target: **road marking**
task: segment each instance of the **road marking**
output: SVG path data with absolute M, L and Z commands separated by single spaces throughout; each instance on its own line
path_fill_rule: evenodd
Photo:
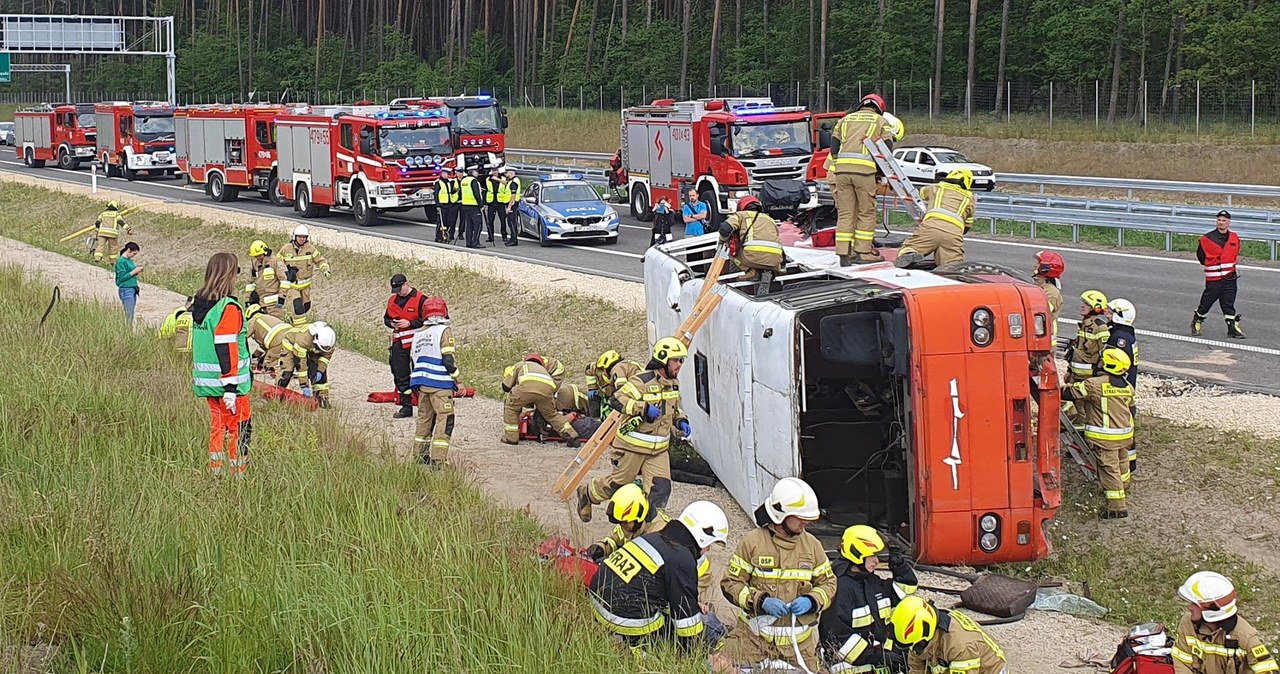
M 1024 248 L 1033 248 L 1041 250 L 1050 249 L 1075 253 L 1134 259 L 1151 260 L 1201 266 L 1197 259 L 1191 259 L 1173 258 L 1160 256 L 1080 248 L 1069 246 L 1060 246 L 1055 249 L 1052 245 L 1057 242 L 1046 241 L 1042 243 L 1028 243 L 998 240 L 978 237 L 966 237 L 971 241 L 994 245 Z M 1274 273 L 1280 273 L 1280 268 L 1266 267 L 1250 265 L 1237 265 L 1237 269 L 1243 269 Z M 909 235 L 909 232 L 894 232 Z
M 1136 329 L 1135 333 L 1139 335 L 1188 343 L 1215 347 L 1225 349 L 1276 356 L 1280 356 L 1280 349 L 1269 348 L 1233 342 L 1227 342 L 1191 336 Z M 1078 321 L 1065 318 L 1058 318 L 1058 324 L 1078 325 Z

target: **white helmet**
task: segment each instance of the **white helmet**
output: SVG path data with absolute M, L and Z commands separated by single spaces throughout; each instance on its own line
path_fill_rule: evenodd
M 309 238 L 309 230 L 306 225 L 300 224 L 293 229 L 293 235 L 295 238 L 300 236 Z
M 816 521 L 820 516 L 817 496 L 811 486 L 799 478 L 789 477 L 777 482 L 765 502 L 765 509 L 770 520 L 776 524 L 781 524 L 788 515 L 795 516 L 803 520 Z
M 1129 300 L 1118 298 L 1111 301 L 1108 306 L 1112 313 L 1112 321 L 1117 324 L 1128 326 L 1132 327 L 1133 323 L 1136 318 L 1136 308 Z
M 728 525 L 727 517 L 721 508 L 712 502 L 701 500 L 690 503 L 682 512 L 679 517 L 679 521 L 686 526 L 693 535 L 697 545 L 701 548 L 709 547 L 714 543 L 727 543 Z
M 902 121 L 891 113 L 886 112 L 881 115 L 890 126 L 892 131 L 893 137 L 895 141 L 901 141 L 905 136 L 905 126 Z
M 1221 574 L 1210 571 L 1200 571 L 1191 575 L 1178 590 L 1179 596 L 1190 603 L 1200 605 L 1204 622 L 1219 622 L 1236 614 L 1236 591 L 1231 581 Z
M 336 343 L 336 334 L 334 330 L 323 321 L 311 323 L 308 330 L 314 339 L 316 345 L 321 351 L 328 352 L 332 350 Z

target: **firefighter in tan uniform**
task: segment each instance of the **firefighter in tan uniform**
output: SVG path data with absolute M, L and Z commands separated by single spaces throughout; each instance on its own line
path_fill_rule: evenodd
M 289 323 L 273 315 L 266 313 L 258 304 L 250 304 L 245 311 L 248 335 L 254 342 L 256 347 L 252 354 L 255 368 L 260 371 L 266 371 L 274 376 L 279 372 L 282 358 L 285 352 L 285 335 L 293 329 Z
M 192 353 L 192 327 L 193 319 L 190 311 L 191 301 L 189 297 L 186 305 L 173 311 L 165 318 L 157 332 L 157 339 L 172 339 L 175 351 L 188 354 Z
M 311 308 L 311 287 L 313 274 L 318 269 L 327 279 L 330 275 L 329 265 L 318 249 L 309 240 L 309 231 L 306 225 L 299 225 L 294 229 L 293 237 L 282 249 L 280 257 L 285 266 L 288 288 L 286 294 L 286 308 L 293 326 L 301 326 L 307 322 L 307 315 Z
M 1261 639 L 1256 629 L 1237 613 L 1237 595 L 1233 583 L 1223 575 L 1210 571 L 1201 571 L 1191 575 L 1179 589 L 1178 595 L 1190 604 L 1178 624 L 1176 639 L 1170 653 L 1175 674 L 1265 674 L 1280 671 L 1275 659 Z
M 838 212 L 836 235 L 836 250 L 842 266 L 883 261 L 883 257 L 873 249 L 876 206 L 877 166 L 873 157 L 864 146 L 865 139 L 888 140 L 894 137 L 893 126 L 882 117 L 886 107 L 883 100 L 878 94 L 869 94 L 862 99 L 857 110 L 844 116 L 835 126 L 832 134 L 833 146 L 826 167 Z
M 418 393 L 418 409 L 414 445 L 415 454 L 426 465 L 433 468 L 447 465 L 449 446 L 454 425 L 454 407 L 453 394 L 456 389 L 459 371 L 455 359 L 456 342 L 450 330 L 447 305 L 440 297 L 430 297 L 424 301 L 422 308 L 423 326 L 413 337 L 409 354 L 413 367 L 409 383 Z
M 585 522 L 590 521 L 593 507 L 606 501 L 621 487 L 640 477 L 653 509 L 664 508 L 671 494 L 671 479 L 669 447 L 673 432 L 687 441 L 692 437 L 690 425 L 681 407 L 678 375 L 688 354 L 687 346 L 678 339 L 669 337 L 658 340 L 645 371 L 633 376 L 616 391 L 610 404 L 624 416 L 612 443 L 611 462 L 614 467 L 610 475 L 596 478 L 577 489 L 578 516 Z
M 586 416 L 589 412 L 589 400 L 585 388 L 573 383 L 565 382 L 560 385 L 555 394 L 555 407 L 564 413 L 573 412 Z
M 95 223 L 95 234 L 96 238 L 93 250 L 93 255 L 95 262 L 102 261 L 105 257 L 110 264 L 114 264 L 119 255 L 119 236 L 132 232 L 130 226 L 125 222 L 117 201 L 112 200 L 108 202 L 105 210 L 99 214 Z
M 1100 512 L 1103 519 L 1128 518 L 1125 491 L 1125 485 L 1130 479 L 1129 451 L 1133 444 L 1133 389 L 1125 376 L 1131 366 L 1129 356 L 1119 348 L 1106 348 L 1101 355 L 1103 374 L 1070 384 L 1062 389 L 1062 399 L 1076 402 L 1083 419 L 1085 440 L 1097 456 L 1098 476 L 1105 495 L 1105 508 Z
M 296 376 L 304 396 L 310 397 L 314 396 L 321 408 L 329 408 L 329 379 L 327 375 L 327 369 L 336 344 L 336 332 L 324 322 L 316 322 L 303 327 L 291 329 L 285 333 L 283 347 L 285 353 L 283 366 L 277 385 L 282 388 L 287 388 L 292 377 Z
M 1067 381 L 1078 381 L 1092 377 L 1100 361 L 1101 354 L 1110 336 L 1110 320 L 1107 314 L 1108 300 L 1104 294 L 1096 290 L 1087 290 L 1081 294 L 1081 319 L 1079 323 L 1076 336 L 1066 352 L 1069 368 Z
M 1064 301 L 1061 291 L 1061 277 L 1065 270 L 1065 261 L 1057 252 L 1047 251 L 1040 251 L 1035 254 L 1036 264 L 1033 276 L 1035 282 L 1044 292 L 1049 305 L 1051 326 L 1050 334 L 1056 337 L 1058 329 L 1058 320 Z
M 624 384 L 633 376 L 643 371 L 642 367 L 634 361 L 624 359 L 617 350 L 608 350 L 601 354 L 595 362 L 587 365 L 586 372 L 587 395 L 590 401 L 591 415 L 603 417 L 609 409 L 608 403 L 612 398 L 619 387 Z
M 810 671 L 820 666 L 817 654 L 819 644 L 818 613 L 829 608 L 837 590 L 837 579 L 821 543 L 805 528 L 820 517 L 818 500 L 812 488 L 799 478 L 784 478 L 777 483 L 764 503 L 756 512 L 756 520 L 763 525 L 745 535 L 735 550 L 721 584 L 722 595 L 739 609 L 740 624 L 727 637 L 720 655 L 740 667 L 801 666 L 796 660 L 795 650 L 797 646 Z
M 973 174 L 968 168 L 952 170 L 942 182 L 922 188 L 919 194 L 928 207 L 921 223 L 900 248 L 895 264 L 898 268 L 905 268 L 917 264 L 926 256 L 932 254 L 937 266 L 964 263 L 964 235 L 972 228 L 975 210 L 975 200 L 972 192 Z
M 1008 669 L 1002 649 L 968 616 L 957 611 L 938 610 L 928 601 L 915 595 L 903 598 L 894 609 L 890 618 L 896 643 L 910 649 L 907 658 L 908 674 L 1007 674 Z
M 520 439 L 519 429 L 520 415 L 526 407 L 532 407 L 547 420 L 560 436 L 565 439 L 568 447 L 577 447 L 581 441 L 568 418 L 560 414 L 555 404 L 556 381 L 548 370 L 546 358 L 532 353 L 522 361 L 505 369 L 502 388 L 508 395 L 505 401 L 503 418 L 504 432 L 501 442 L 513 445 L 518 444 Z
M 738 201 L 738 211 L 726 218 L 719 226 L 720 240 L 722 244 L 737 237 L 736 245 L 731 244 L 730 248 L 734 250 L 733 261 L 742 272 L 742 278 L 749 281 L 759 277 L 756 296 L 767 295 L 774 276 L 783 270 L 785 263 L 784 251 L 780 240 L 778 225 L 770 216 L 762 213 L 762 204 L 758 198 L 749 195 Z
M 249 254 L 251 259 L 250 272 L 250 281 L 245 288 L 250 304 L 258 304 L 263 313 L 281 319 L 285 319 L 285 301 L 284 292 L 288 290 L 285 265 L 277 259 L 263 241 L 256 240 L 250 245 Z

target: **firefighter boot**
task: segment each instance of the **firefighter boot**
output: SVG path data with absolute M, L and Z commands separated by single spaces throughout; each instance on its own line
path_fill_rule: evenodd
M 1116 511 L 1103 509 L 1100 514 L 1100 518 L 1104 520 L 1119 519 L 1129 518 L 1129 512 L 1126 510 L 1120 510 Z
M 924 256 L 917 252 L 911 251 L 900 252 L 894 263 L 897 268 L 911 268 L 924 259 Z
M 1245 339 L 1245 335 L 1241 329 L 1239 323 L 1239 317 L 1235 319 L 1226 321 L 1227 325 L 1227 333 L 1229 337 L 1239 339 Z
M 764 270 L 760 272 L 760 276 L 757 287 L 756 294 L 757 297 L 764 297 L 768 295 L 770 291 L 774 276 L 774 271 Z
M 411 401 L 412 401 L 411 396 L 404 394 L 400 394 L 399 397 L 400 409 L 392 417 L 396 419 L 405 418 L 409 418 L 414 416 L 414 410 Z
M 591 522 L 593 505 L 590 498 L 589 490 L 587 485 L 580 485 L 576 491 L 578 514 L 582 522 Z
M 878 251 L 873 250 L 865 253 L 859 252 L 855 252 L 852 259 L 854 264 L 866 264 L 883 262 L 884 258 L 880 255 Z
M 1191 324 L 1191 334 L 1194 336 L 1198 336 L 1202 334 L 1203 317 L 1196 312 L 1193 316 L 1193 320 Z
M 839 255 L 839 267 L 846 267 L 851 266 L 852 262 L 850 256 L 846 255 Z

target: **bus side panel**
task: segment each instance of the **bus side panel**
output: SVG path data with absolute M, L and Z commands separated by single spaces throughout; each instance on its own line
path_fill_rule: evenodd
M 797 369 L 797 345 L 794 329 L 795 315 L 773 303 L 748 303 L 756 316 L 742 324 L 750 327 L 742 342 L 747 351 L 743 360 L 749 360 L 752 387 L 750 416 L 743 419 L 744 429 L 749 428 L 757 464 L 760 469 L 755 485 L 757 498 L 767 494 L 778 479 L 801 475 L 797 436 L 796 384 L 800 379 Z

